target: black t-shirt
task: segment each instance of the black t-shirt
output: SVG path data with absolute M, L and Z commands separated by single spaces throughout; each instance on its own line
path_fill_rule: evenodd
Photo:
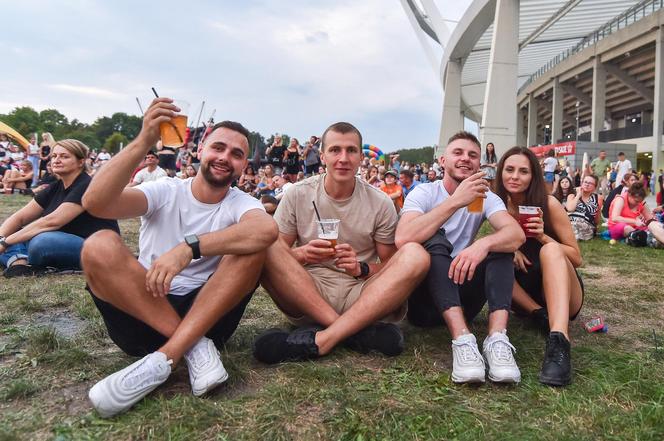
M 66 190 L 61 179 L 36 194 L 34 199 L 44 210 L 41 216 L 45 216 L 53 212 L 63 203 L 74 203 L 80 205 L 83 196 L 92 178 L 83 171 Z M 80 237 L 85 238 L 102 229 L 110 229 L 120 234 L 119 226 L 116 220 L 103 219 L 95 217 L 84 211 L 70 222 L 61 227 L 58 231 L 76 235 Z
M 50 155 L 51 147 L 48 145 L 44 145 L 42 146 L 41 147 L 41 156 L 47 157 L 46 161 L 47 159 L 48 161 L 48 156 Z

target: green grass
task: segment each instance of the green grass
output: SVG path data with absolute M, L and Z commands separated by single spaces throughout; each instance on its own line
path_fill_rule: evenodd
M 585 305 L 578 320 L 572 324 L 574 384 L 556 389 L 543 386 L 537 381 L 545 340 L 519 319 L 512 319 L 509 332 L 524 379 L 518 386 L 458 386 L 450 382 L 451 356 L 449 333 L 444 329 L 421 330 L 403 323 L 406 340 L 405 354 L 395 358 L 356 354 L 342 348 L 318 361 L 269 367 L 256 362 L 251 355 L 251 342 L 262 329 L 287 323 L 270 300 L 260 289 L 250 304 L 239 328 L 221 355 L 231 377 L 226 384 L 202 400 L 190 394 L 186 369 L 180 365 L 166 384 L 127 413 L 110 420 L 100 419 L 87 402 L 87 390 L 97 381 L 134 360 L 120 352 L 108 338 L 102 321 L 84 288 L 83 276 L 61 276 L 0 280 L 0 439 L 172 439 L 266 440 L 315 439 L 366 440 L 514 439 L 537 440 L 664 440 L 664 330 L 661 324 L 664 308 L 660 274 L 664 273 L 664 251 L 632 248 L 596 239 L 581 245 L 584 258 Z M 587 334 L 580 325 L 596 314 L 603 315 L 609 326 L 609 334 Z M 27 197 L 0 197 L 0 220 L 27 202 Z M 138 223 L 134 220 L 122 223 L 123 235 L 136 248 Z M 484 313 L 472 325 L 480 340 L 484 337 L 487 319 Z

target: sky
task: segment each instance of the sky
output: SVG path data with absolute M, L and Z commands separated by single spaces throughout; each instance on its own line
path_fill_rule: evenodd
M 278 132 L 305 139 L 337 121 L 348 121 L 358 126 L 366 142 L 388 151 L 437 143 L 442 105 L 442 89 L 437 75 L 427 60 L 399 0 L 350 0 L 142 1 L 119 1 L 70 0 L 51 2 L 29 0 L 1 1 L 4 19 L 0 47 L 5 62 L 0 78 L 0 113 L 6 113 L 18 106 L 30 106 L 36 109 L 56 108 L 69 118 L 89 123 L 118 111 L 140 115 L 136 97 L 145 108 L 152 98 L 151 86 L 161 94 L 190 102 L 190 118 L 196 120 L 204 99 L 203 118 L 208 118 L 216 108 L 215 120 L 229 119 L 242 122 L 245 126 L 266 136 Z M 440 1 L 448 16 L 459 19 L 469 0 Z

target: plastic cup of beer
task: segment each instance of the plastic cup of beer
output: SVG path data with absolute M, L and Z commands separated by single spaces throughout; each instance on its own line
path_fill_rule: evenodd
M 173 104 L 181 110 L 172 118 L 170 122 L 164 122 L 160 123 L 160 135 L 163 147 L 178 148 L 183 146 L 186 138 L 187 117 L 189 109 L 189 103 L 181 100 L 174 100 Z
M 331 248 L 335 248 L 337 244 L 338 234 L 339 229 L 340 221 L 339 219 L 320 219 L 322 220 L 316 221 L 317 225 L 318 233 L 318 239 L 326 240 L 331 243 Z
M 484 198 L 478 196 L 475 200 L 470 203 L 467 207 L 467 211 L 470 213 L 482 213 L 483 210 Z
M 529 221 L 530 218 L 537 217 L 541 217 L 543 213 L 540 207 L 532 206 L 519 206 L 519 223 L 525 233 L 526 237 L 535 237 L 535 234 L 531 233 L 528 229 L 526 225 Z

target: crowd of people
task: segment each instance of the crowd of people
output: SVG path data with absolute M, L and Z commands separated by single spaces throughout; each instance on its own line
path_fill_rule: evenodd
M 644 203 L 646 189 L 622 163 L 616 168 L 618 187 L 598 190 L 610 168 L 595 160 L 581 173 L 578 184 L 550 153 L 541 161 L 529 148 L 513 147 L 499 157 L 491 142 L 483 150 L 475 135 L 461 131 L 450 138 L 443 153 L 431 163 L 410 164 L 395 154 L 384 159 L 363 157 L 361 132 L 349 122 L 332 123 L 320 136 L 311 136 L 303 147 L 294 137 L 286 147 L 277 134 L 263 161 L 250 161 L 249 132 L 240 122 L 224 121 L 213 126 L 199 145 L 188 143 L 178 150 L 160 145 L 159 124 L 170 122 L 178 110 L 169 98 L 156 98 L 145 113 L 141 133 L 114 157 L 103 150 L 96 155 L 78 140 L 55 140 L 46 133 L 38 147 L 33 137 L 26 160 L 15 155 L 3 174 L 4 189 L 32 190 L 34 198 L 0 225 L 0 260 L 8 277 L 66 270 L 83 270 L 91 297 L 104 320 L 111 340 L 127 354 L 143 358 L 95 383 L 88 396 L 101 416 L 108 417 L 124 412 L 168 379 L 176 363 L 186 363 L 193 395 L 200 396 L 228 380 L 219 350 L 235 331 L 256 288 L 261 285 L 294 329 L 268 329 L 255 338 L 252 349 L 255 359 L 268 364 L 323 357 L 340 344 L 360 352 L 376 351 L 387 356 L 397 356 L 405 349 L 401 320 L 423 328 L 446 326 L 450 333 L 453 364 L 450 376 L 455 383 L 520 383 L 521 375 L 508 334 L 510 313 L 533 324 L 547 338 L 538 379 L 545 385 L 566 386 L 572 381 L 569 322 L 577 317 L 584 303 L 584 286 L 577 269 L 583 263 L 578 241 L 595 238 L 605 216 L 609 236 L 635 245 L 664 242 L 660 205 L 652 210 Z M 122 239 L 117 220 L 141 217 L 138 259 Z M 488 303 L 488 327 L 480 350 L 472 322 Z M 325 235 L 323 219 L 335 219 L 339 226 L 337 238 Z M 489 234 L 477 235 L 485 220 L 493 227 Z M 536 208 L 535 214 L 521 216 L 523 208 Z M 611 198 L 608 213 L 602 206 Z

